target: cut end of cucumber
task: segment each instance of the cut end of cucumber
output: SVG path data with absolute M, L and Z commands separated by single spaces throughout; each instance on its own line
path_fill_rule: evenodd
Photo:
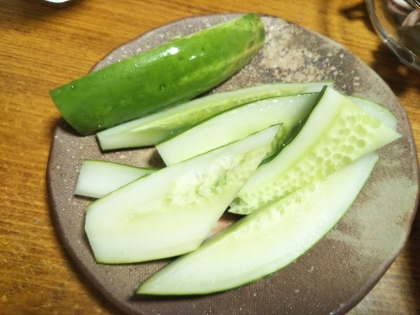
M 75 194 L 81 196 L 96 198 L 100 198 L 137 179 L 157 171 L 159 169 L 153 168 L 148 168 L 136 167 L 129 165 L 123 164 L 100 160 L 93 160 L 87 159 L 82 162 L 79 174 L 78 180 L 76 185 Z
M 397 120 L 396 116 L 391 113 L 391 111 L 380 104 L 374 102 L 363 98 L 352 96 L 347 96 L 350 100 L 362 108 L 364 111 L 383 122 L 386 125 L 394 130 L 398 129 L 397 128 Z

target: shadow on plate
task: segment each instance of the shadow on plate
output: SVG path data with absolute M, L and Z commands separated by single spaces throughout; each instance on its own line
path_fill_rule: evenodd
M 379 76 L 381 76 L 383 79 L 390 87 L 397 96 L 403 95 L 409 86 L 418 86 L 420 79 L 420 74 L 410 69 L 402 63 L 399 60 L 393 53 L 384 43 L 380 43 L 376 49 L 373 53 L 374 59 L 375 60 L 372 64 L 368 65 L 375 70 Z
M 371 32 L 375 32 L 375 30 L 372 25 L 367 11 L 365 2 L 363 1 L 359 3 L 345 8 L 341 10 L 340 11 L 340 12 L 346 19 L 351 20 L 360 20 L 365 23 L 366 28 L 370 30 Z

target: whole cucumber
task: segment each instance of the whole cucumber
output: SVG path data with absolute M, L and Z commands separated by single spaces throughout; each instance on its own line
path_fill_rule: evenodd
M 103 68 L 50 91 L 50 95 L 61 114 L 68 123 L 81 134 L 86 135 L 96 132 L 189 100 L 213 88 L 229 78 L 250 62 L 263 46 L 265 38 L 265 30 L 259 15 L 254 13 L 250 13 L 229 21 L 200 31 L 189 36 L 178 38 L 162 45 Z

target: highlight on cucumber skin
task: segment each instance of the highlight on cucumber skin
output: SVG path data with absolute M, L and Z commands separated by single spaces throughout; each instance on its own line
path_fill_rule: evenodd
M 50 91 L 50 95 L 64 119 L 78 132 L 82 135 L 88 135 L 152 113 L 164 109 L 177 105 L 190 100 L 217 86 L 235 74 L 251 61 L 261 49 L 265 42 L 265 30 L 259 15 L 254 13 L 250 13 L 229 21 L 207 28 L 188 36 L 181 37 L 88 74 Z

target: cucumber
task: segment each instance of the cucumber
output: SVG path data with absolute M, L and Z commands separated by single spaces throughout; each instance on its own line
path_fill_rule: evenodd
M 202 242 L 243 185 L 255 170 L 265 155 L 273 138 L 280 127 L 276 125 L 254 134 L 246 138 L 181 163 L 165 168 L 131 183 L 90 204 L 87 209 L 85 225 L 85 230 L 96 260 L 100 263 L 117 264 L 138 262 L 175 256 L 195 250 Z
M 378 159 L 377 155 L 371 153 L 328 177 L 323 180 L 316 181 L 284 198 L 245 217 L 208 240 L 200 248 L 193 252 L 175 260 L 167 265 L 140 285 L 135 293 L 146 295 L 188 295 L 207 294 L 231 289 L 251 282 L 266 276 L 290 264 L 307 251 L 335 226 L 356 198 L 372 171 Z
M 189 36 L 181 36 L 157 47 L 118 62 L 70 82 L 50 91 L 50 95 L 58 109 L 66 121 L 80 133 L 84 135 L 91 134 L 99 130 L 108 128 L 151 113 L 189 100 L 215 87 L 243 68 L 260 50 L 264 44 L 265 36 L 265 30 L 259 15 L 251 13 L 200 31 Z
M 396 131 L 397 127 L 397 118 L 390 111 L 390 110 L 375 102 L 362 98 L 348 95 L 347 97 L 353 102 L 361 107 L 365 111 L 371 115 L 377 118 L 389 127 Z
M 247 214 L 282 197 L 311 182 L 329 175 L 355 160 L 395 140 L 401 136 L 398 132 L 394 130 L 378 119 L 370 115 L 359 106 L 350 101 L 346 96 L 336 91 L 331 87 L 327 87 L 319 102 L 310 115 L 306 123 L 293 141 L 288 145 L 273 159 L 269 162 L 261 165 L 241 190 L 231 205 L 230 212 L 240 214 Z
M 75 194 L 77 195 L 96 198 L 100 198 L 109 193 L 139 178 L 157 171 L 157 168 L 147 168 L 139 167 L 106 161 L 100 160 L 93 160 L 88 159 L 83 160 L 75 190 Z
M 272 98 L 254 102 L 231 109 L 221 113 L 157 145 L 156 148 L 166 165 L 172 165 L 219 147 L 243 138 L 251 134 L 276 124 L 281 124 L 281 128 L 278 135 L 275 139 L 269 154 L 273 154 L 277 151 L 277 147 L 281 145 L 309 114 L 317 101 L 319 93 L 313 93 L 300 95 Z
M 156 113 L 104 130 L 97 133 L 97 137 L 102 150 L 111 150 L 124 148 L 141 147 L 155 145 L 175 135 L 180 133 L 205 120 L 219 113 L 235 107 L 259 100 L 274 97 L 300 94 L 307 93 L 320 92 L 325 84 L 332 86 L 333 82 L 327 81 L 325 82 L 297 83 L 273 83 L 249 87 L 227 92 L 221 92 L 202 97 Z

